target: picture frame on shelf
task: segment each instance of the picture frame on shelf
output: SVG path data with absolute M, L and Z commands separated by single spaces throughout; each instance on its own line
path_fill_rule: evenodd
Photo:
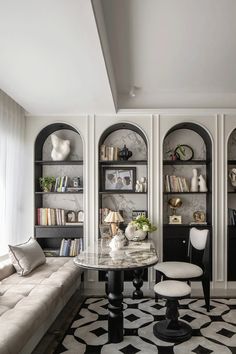
M 69 210 L 66 214 L 66 223 L 75 223 L 77 221 L 76 218 L 76 212 L 72 210 Z
M 77 216 L 77 220 L 79 223 L 83 223 L 84 221 L 84 212 L 85 211 L 81 210 L 79 212 L 78 210 Z
M 122 167 L 118 168 L 114 167 L 103 167 L 103 175 L 102 173 L 103 181 L 103 191 L 121 191 L 119 192 L 126 191 L 135 192 L 136 172 L 136 168 L 134 167 Z
M 134 220 L 139 216 L 143 216 L 147 217 L 147 211 L 145 210 L 132 210 L 132 220 Z
M 109 224 L 102 224 L 100 225 L 99 226 L 100 234 L 101 238 L 105 237 L 109 238 L 107 237 L 112 237 L 112 232 L 111 225 Z

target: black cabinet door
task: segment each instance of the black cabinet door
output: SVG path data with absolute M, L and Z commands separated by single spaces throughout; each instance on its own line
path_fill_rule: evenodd
M 229 225 L 231 226 L 228 226 L 228 281 L 235 281 L 236 279 L 236 227 L 232 225 L 233 226 Z
M 165 225 L 163 231 L 163 260 L 166 261 L 187 261 L 187 252 L 188 242 L 189 232 L 189 228 L 187 227 L 172 225 Z

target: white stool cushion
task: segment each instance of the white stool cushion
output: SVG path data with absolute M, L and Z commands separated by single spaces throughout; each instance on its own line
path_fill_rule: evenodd
M 174 279 L 186 279 L 193 278 L 201 276 L 203 272 L 202 268 L 194 264 L 189 263 L 185 262 L 163 262 L 159 263 L 154 266 L 155 270 L 159 271 L 165 275 L 166 277 Z
M 165 297 L 177 297 L 175 298 L 186 296 L 190 294 L 191 293 L 191 289 L 190 286 L 185 283 L 181 281 L 171 280 L 165 280 L 167 281 L 162 281 L 158 283 L 154 286 L 154 291 L 159 295 Z

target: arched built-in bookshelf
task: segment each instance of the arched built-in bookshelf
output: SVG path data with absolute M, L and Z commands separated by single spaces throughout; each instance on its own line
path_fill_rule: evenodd
M 163 261 L 187 261 L 187 252 L 189 231 L 191 227 L 204 228 L 208 228 L 212 235 L 212 145 L 210 137 L 207 131 L 199 125 L 194 123 L 187 122 L 175 125 L 168 131 L 163 141 Z M 208 191 L 202 192 L 198 191 L 194 192 L 190 192 L 190 185 L 193 174 L 193 169 L 197 169 L 198 177 L 201 173 L 206 181 Z M 182 144 L 190 146 L 193 151 L 193 158 L 186 161 L 178 159 L 173 161 L 171 155 L 177 146 Z M 182 206 L 176 209 L 177 216 L 181 216 L 181 222 L 171 224 L 169 217 L 173 212 L 167 202 L 172 198 L 180 198 L 182 202 Z M 205 223 L 194 224 L 193 212 L 200 211 L 205 217 Z M 167 188 L 167 183 L 172 184 Z
M 70 240 L 69 245 L 72 240 L 77 240 L 76 248 L 82 249 L 82 244 L 83 232 L 83 215 L 84 211 L 83 202 L 83 145 L 81 137 L 77 130 L 68 124 L 59 123 L 55 123 L 47 126 L 41 130 L 36 139 L 35 144 L 35 237 L 48 256 L 52 255 L 56 256 L 60 254 L 61 243 L 63 239 Z M 53 161 L 51 157 L 52 144 L 50 135 L 54 133 L 60 138 L 66 140 L 70 140 L 70 155 L 63 161 Z M 45 192 L 40 188 L 39 177 L 58 177 L 59 186 L 53 185 L 50 191 Z M 80 186 L 74 189 L 73 178 L 80 178 Z M 62 191 L 60 188 L 67 179 L 66 187 Z

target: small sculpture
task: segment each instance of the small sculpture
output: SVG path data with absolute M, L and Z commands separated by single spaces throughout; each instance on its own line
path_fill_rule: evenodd
M 119 153 L 119 156 L 121 160 L 128 160 L 132 155 L 132 153 L 126 146 L 125 144 L 124 146 Z
M 68 140 L 64 140 L 60 138 L 56 135 L 55 134 L 51 134 L 51 139 L 53 147 L 51 154 L 52 160 L 55 161 L 62 161 L 66 159 L 70 152 L 70 141 Z
M 135 188 L 135 192 L 140 193 L 138 192 L 142 192 L 142 186 L 140 182 L 139 181 L 138 179 L 136 182 Z
M 147 186 L 146 177 L 141 177 L 139 181 L 138 179 L 136 182 L 135 188 L 135 192 L 139 193 L 142 192 L 147 192 Z
M 118 230 L 117 234 L 114 236 L 113 237 L 110 243 L 109 244 L 109 245 L 113 252 L 114 251 L 118 250 L 120 249 L 126 245 L 126 239 L 122 231 L 120 230 Z
M 193 169 L 193 176 L 191 180 L 191 183 L 190 192 L 199 192 L 197 191 L 203 192 L 207 192 L 208 190 L 205 179 L 204 178 L 202 175 L 202 174 L 198 177 L 197 173 L 197 169 Z
M 208 190 L 205 179 L 204 178 L 201 174 L 199 177 L 199 181 L 198 183 L 199 187 L 199 191 L 202 192 L 207 192 Z
M 231 184 L 234 189 L 236 189 L 236 168 L 233 168 L 229 174 L 229 179 L 230 177 Z
M 191 183 L 190 192 L 198 192 L 198 180 L 197 169 L 193 169 L 193 176 L 191 180 Z
M 169 224 L 181 224 L 182 222 L 182 217 L 178 215 L 176 215 L 176 209 L 181 207 L 182 205 L 182 200 L 179 198 L 178 198 L 175 197 L 168 200 L 168 205 L 169 205 L 171 209 L 173 214 L 169 216 Z

